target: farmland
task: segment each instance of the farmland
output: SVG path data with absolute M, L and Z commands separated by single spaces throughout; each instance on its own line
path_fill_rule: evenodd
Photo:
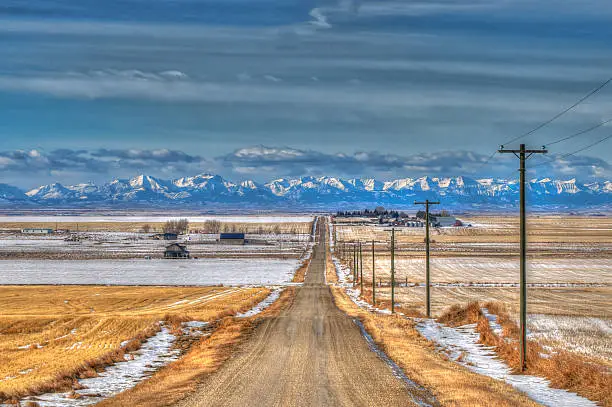
M 612 365 L 612 359 L 607 345 L 612 339 L 612 266 L 609 261 L 612 249 L 612 223 L 609 217 L 567 216 L 537 216 L 528 220 L 528 335 L 533 347 L 532 367 L 535 374 L 549 378 L 557 385 L 606 403 L 610 398 L 601 390 L 609 380 L 604 372 Z M 445 318 L 457 308 L 480 303 L 482 317 L 490 306 L 508 316 L 503 329 L 498 327 L 500 339 L 486 341 L 488 345 L 497 345 L 498 352 L 511 366 L 516 367 L 516 359 L 509 345 L 498 345 L 518 340 L 509 332 L 516 332 L 519 301 L 518 272 L 518 222 L 506 216 L 472 217 L 466 216 L 461 219 L 472 227 L 432 229 L 431 290 L 431 305 L 434 318 Z M 391 264 L 388 227 L 348 222 L 344 219 L 335 225 L 336 255 L 342 259 L 345 267 L 350 267 L 353 261 L 353 242 L 362 241 L 364 291 L 362 299 L 372 302 L 372 239 L 374 243 L 376 275 L 376 296 L 378 308 L 391 308 Z M 425 313 L 425 289 L 424 228 L 397 228 L 396 232 L 395 261 L 395 309 L 408 315 L 422 317 Z M 421 325 L 422 333 L 445 349 L 453 349 L 447 356 L 470 368 L 486 372 L 486 361 L 480 362 L 476 354 L 469 356 L 471 352 L 479 352 L 477 343 L 472 343 L 469 324 L 456 331 L 428 322 Z M 569 376 L 572 370 L 551 368 L 571 364 L 574 370 L 584 371 L 585 380 L 573 382 Z M 493 335 L 479 326 L 475 337 L 488 338 Z M 470 319 L 458 324 L 476 323 L 479 319 Z M 534 390 L 532 383 L 516 384 Z M 502 374 L 499 369 L 488 373 L 494 376 Z
M 73 405 L 86 405 L 130 388 L 190 350 L 192 343 L 208 336 L 217 323 L 233 315 L 246 317 L 256 315 L 280 294 L 269 285 L 289 285 L 298 269 L 302 280 L 311 248 L 312 217 L 212 216 L 193 217 L 188 233 L 179 236 L 176 241 L 187 246 L 193 258 L 175 261 L 161 259 L 164 249 L 170 242 L 153 238 L 168 217 L 69 217 L 42 216 L 30 217 L 0 217 L 0 321 L 0 401 L 19 400 L 29 395 L 43 405 L 63 405 L 70 400 Z M 218 242 L 218 234 L 206 230 L 212 226 L 215 230 L 246 233 L 247 243 L 242 246 Z M 52 228 L 54 233 L 46 235 L 33 235 L 21 233 L 26 228 Z M 223 322 L 230 330 L 231 322 Z
M 160 322 L 170 326 L 177 320 L 211 322 L 225 316 L 249 309 L 268 295 L 270 290 L 263 288 L 234 288 L 212 287 L 189 288 L 149 287 L 93 287 L 1 286 L 0 291 L 0 393 L 4 399 L 18 398 L 27 395 L 50 391 L 68 391 L 74 384 L 74 378 L 95 376 L 97 370 L 114 361 L 122 361 L 126 355 L 140 347 L 141 341 L 155 334 L 160 328 Z

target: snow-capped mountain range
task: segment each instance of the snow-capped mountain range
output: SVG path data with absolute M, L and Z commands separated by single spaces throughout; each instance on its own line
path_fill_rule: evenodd
M 415 199 L 440 199 L 446 206 L 465 207 L 510 207 L 518 202 L 518 184 L 516 180 L 488 179 L 473 179 L 465 177 L 431 177 L 409 178 L 384 181 L 369 178 L 355 179 L 346 179 L 331 177 L 306 177 L 277 179 L 266 183 L 259 183 L 249 180 L 238 183 L 231 182 L 218 175 L 203 174 L 171 180 L 165 180 L 146 175 L 140 175 L 130 179 L 116 179 L 103 185 L 81 184 L 66 186 L 57 183 L 41 186 L 26 192 L 5 184 L 0 184 L 0 202 L 5 208 L 22 204 L 53 207 L 76 206 L 168 206 L 183 205 L 187 207 L 207 206 L 216 207 L 224 205 L 258 207 L 267 209 L 284 208 L 300 209 L 311 208 L 332 209 L 354 207 L 358 204 L 411 205 Z M 581 183 L 574 180 L 554 180 L 545 178 L 530 180 L 528 186 L 529 204 L 542 206 L 593 207 L 612 205 L 612 181 Z

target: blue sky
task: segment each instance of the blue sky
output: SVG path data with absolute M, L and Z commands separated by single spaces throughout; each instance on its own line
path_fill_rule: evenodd
M 506 176 L 517 164 L 509 157 L 496 157 L 489 165 L 480 165 L 499 144 L 545 121 L 612 75 L 612 4 L 607 0 L 434 0 L 430 1 L 306 0 L 3 0 L 0 6 L 0 172 L 2 181 L 26 188 L 52 181 L 68 183 L 105 180 L 144 172 L 165 178 L 211 171 L 236 180 L 250 178 L 258 180 L 297 175 L 375 176 L 386 178 L 427 175 Z M 535 147 L 612 118 L 612 84 L 557 121 L 524 140 Z M 533 176 L 610 178 L 611 140 L 581 154 L 538 167 Z M 552 155 L 574 151 L 612 133 L 611 125 L 551 147 Z

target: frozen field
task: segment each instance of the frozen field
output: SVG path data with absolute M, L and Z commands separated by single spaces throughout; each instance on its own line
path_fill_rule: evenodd
M 288 283 L 301 262 L 296 259 L 287 260 L 265 259 L 214 259 L 167 260 L 0 260 L 0 284 L 89 284 L 112 285 L 255 285 L 280 284 Z
M 42 236 L 15 234 L 0 234 L 0 256 L 4 258 L 58 258 L 62 259 L 127 258 L 162 257 L 165 247 L 171 242 L 149 238 L 151 234 L 123 232 L 83 232 L 73 235 L 78 237 L 79 241 L 65 241 L 67 234 L 61 235 Z M 192 256 L 199 257 L 301 257 L 310 248 L 309 235 L 301 234 L 280 234 L 246 235 L 253 243 L 242 245 L 216 244 L 217 234 L 191 234 L 186 236 L 181 236 L 179 242 L 186 245 Z
M 437 258 L 433 257 L 431 261 L 431 278 L 432 283 L 438 282 L 442 283 L 465 282 L 507 283 L 518 282 L 519 274 L 519 261 L 512 259 L 500 259 L 481 257 L 451 257 Z M 570 258 L 554 259 L 533 259 L 528 262 L 528 269 L 527 278 L 529 283 L 573 283 L 612 284 L 612 263 L 608 258 L 594 258 L 587 259 L 583 258 L 574 259 Z M 424 282 L 425 274 L 425 260 L 418 258 L 400 258 L 395 261 L 396 278 L 401 282 L 407 277 L 410 282 Z M 390 277 L 390 258 L 376 258 L 376 276 L 387 281 Z M 367 258 L 364 253 L 364 275 L 371 275 L 371 257 Z
M 305 223 L 313 221 L 314 216 L 286 215 L 247 215 L 241 216 L 221 215 L 185 216 L 181 215 L 175 216 L 129 216 L 112 215 L 106 216 L 101 215 L 95 216 L 82 215 L 80 216 L 69 215 L 65 216 L 59 215 L 20 215 L 12 216 L 3 214 L 0 218 L 0 223 L 52 223 L 56 222 L 60 223 L 117 222 L 148 223 L 160 223 L 175 219 L 187 219 L 192 223 L 200 223 L 212 220 L 223 222 L 240 223 Z

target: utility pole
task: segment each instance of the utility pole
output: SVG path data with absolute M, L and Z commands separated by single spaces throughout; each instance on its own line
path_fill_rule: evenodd
M 353 265 L 352 269 L 353 273 L 353 288 L 355 287 L 356 283 L 356 278 L 357 256 L 356 247 L 353 243 L 352 248 L 354 249 L 352 250 L 353 254 Z
M 374 306 L 376 305 L 375 288 L 376 285 L 375 280 L 376 279 L 375 272 L 375 243 L 373 239 L 372 242 L 372 302 Z
M 527 301 L 526 272 L 526 222 L 525 179 L 526 172 L 525 163 L 532 155 L 540 153 L 544 154 L 548 152 L 543 145 L 541 150 L 527 150 L 524 144 L 520 144 L 520 150 L 504 149 L 503 144 L 498 151 L 500 153 L 513 153 L 520 161 L 519 173 L 520 175 L 520 266 L 520 329 L 521 333 L 520 342 L 521 364 L 521 371 L 526 370 L 527 341 L 526 337 Z
M 360 294 L 363 298 L 363 261 L 362 244 L 363 243 L 359 242 L 359 262 L 360 282 Z
M 426 312 L 427 318 L 431 318 L 430 293 L 430 237 L 429 206 L 432 205 L 436 205 L 441 203 L 438 201 L 430 201 L 427 199 L 423 202 L 414 202 L 415 205 L 425 205 L 426 212 L 425 218 L 426 238 L 425 236 L 426 258 Z
M 386 230 L 391 232 L 391 312 L 394 313 L 395 302 L 394 299 L 395 277 L 395 228 L 391 227 L 393 228 Z

